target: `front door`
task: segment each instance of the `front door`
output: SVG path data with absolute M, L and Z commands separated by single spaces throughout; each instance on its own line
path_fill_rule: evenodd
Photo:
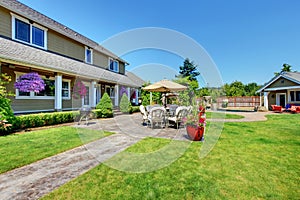
M 276 104 L 282 106 L 284 108 L 286 105 L 286 94 L 284 93 L 278 93 L 277 96 L 277 100 Z

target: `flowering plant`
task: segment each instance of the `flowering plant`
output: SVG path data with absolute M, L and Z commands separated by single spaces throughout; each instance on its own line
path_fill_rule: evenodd
M 73 91 L 73 96 L 75 99 L 79 99 L 78 98 L 79 95 L 81 99 L 82 97 L 86 96 L 87 92 L 86 86 L 84 85 L 82 81 L 78 80 L 80 81 L 78 81 L 74 84 Z
M 195 106 L 193 106 L 191 111 L 190 114 L 188 114 L 186 118 L 183 119 L 185 125 L 192 125 L 198 127 L 205 127 L 206 123 L 205 108 L 204 106 L 200 105 L 199 107 Z
M 23 74 L 25 75 L 20 76 L 14 84 L 14 87 L 20 91 L 23 92 L 31 92 L 31 91 L 39 93 L 39 92 L 44 90 L 45 89 L 45 85 L 44 80 L 40 77 L 38 73 L 34 72 L 30 72 L 32 73 Z

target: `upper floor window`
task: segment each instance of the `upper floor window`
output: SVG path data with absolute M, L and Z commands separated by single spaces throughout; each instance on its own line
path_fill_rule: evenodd
M 45 49 L 47 49 L 47 29 L 38 25 L 39 24 L 32 23 L 28 20 L 18 16 L 14 14 L 12 14 L 12 38 L 19 41 L 39 47 Z
M 92 50 L 90 48 L 86 47 L 85 50 L 85 62 L 91 64 L 92 64 L 92 58 L 93 60 L 92 54 Z
M 119 62 L 116 60 L 114 60 L 110 58 L 109 61 L 109 70 L 117 72 L 119 72 Z

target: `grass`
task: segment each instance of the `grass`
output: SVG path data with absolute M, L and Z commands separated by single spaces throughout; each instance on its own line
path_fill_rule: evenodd
M 5 136 L 0 136 L 0 173 L 1 173 L 26 165 L 44 158 L 49 157 L 81 145 L 111 134 L 113 133 L 92 130 L 70 127 L 65 127 L 51 128 L 47 129 L 34 131 L 22 134 L 17 134 Z
M 231 114 L 227 113 L 225 114 L 221 112 L 222 113 L 218 112 L 206 112 L 206 118 L 211 119 L 209 118 L 218 119 L 222 118 L 227 119 L 240 119 L 244 118 L 244 116 L 236 114 Z
M 129 173 L 115 170 L 102 164 L 61 187 L 43 198 L 44 199 L 163 199 L 300 199 L 300 130 L 299 123 L 300 115 L 268 115 L 268 121 L 239 123 L 226 123 L 221 136 L 213 150 L 206 158 L 200 160 L 198 156 L 202 143 L 198 142 L 193 142 L 182 156 L 170 165 L 162 169 L 147 173 Z M 153 152 L 170 143 L 168 139 L 147 138 L 127 149 L 127 152 Z

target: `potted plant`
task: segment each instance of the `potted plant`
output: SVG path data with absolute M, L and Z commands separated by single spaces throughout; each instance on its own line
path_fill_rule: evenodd
M 199 107 L 195 106 L 193 107 L 191 112 L 184 120 L 184 122 L 186 126 L 187 133 L 190 139 L 194 141 L 203 141 L 204 139 L 204 133 L 206 122 L 205 111 L 205 107 L 201 105 Z

